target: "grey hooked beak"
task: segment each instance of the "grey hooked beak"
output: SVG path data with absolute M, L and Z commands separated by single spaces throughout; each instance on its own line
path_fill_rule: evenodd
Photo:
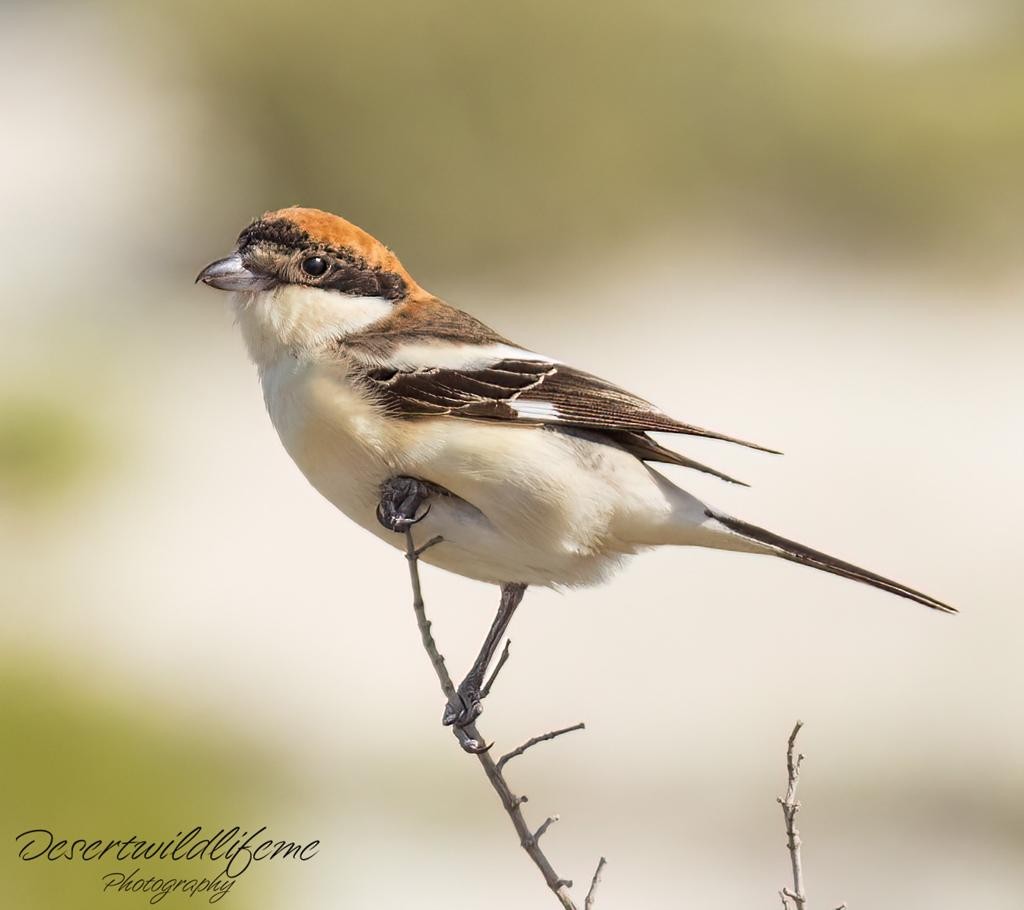
M 273 279 L 258 275 L 246 268 L 240 255 L 236 252 L 229 256 L 211 263 L 200 272 L 196 279 L 196 283 L 202 282 L 206 285 L 222 290 L 251 292 L 268 289 L 274 284 Z

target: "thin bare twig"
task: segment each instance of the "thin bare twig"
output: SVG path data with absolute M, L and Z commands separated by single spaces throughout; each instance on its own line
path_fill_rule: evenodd
M 793 882 L 793 890 L 784 888 L 782 894 L 784 903 L 787 898 L 793 901 L 796 910 L 805 910 L 806 898 L 804 888 L 801 853 L 801 840 L 795 821 L 800 805 L 796 797 L 800 768 L 804 755 L 795 753 L 795 741 L 804 722 L 798 720 L 789 737 L 787 747 L 787 787 L 785 797 L 778 799 L 784 815 L 788 849 L 790 854 Z
M 537 736 L 533 737 L 523 744 L 500 758 L 497 763 L 497 767 L 499 771 L 513 758 L 520 756 L 530 748 L 542 742 L 549 741 L 567 733 L 585 729 L 585 725 L 582 721 L 572 726 L 553 731 Z
M 487 751 L 476 752 L 476 757 L 510 818 L 523 848 L 540 871 L 549 887 L 565 910 L 578 910 L 568 891 L 573 882 L 559 877 L 537 841 L 555 819 L 551 817 L 539 827 L 536 833 L 531 831 L 520 808 L 527 798 L 513 793 L 502 773 L 502 765 L 510 758 L 524 751 L 534 744 L 583 727 L 583 723 L 538 737 L 515 750 L 496 763 Z M 454 696 L 456 689 L 431 632 L 431 624 L 426 615 L 418 568 L 419 557 L 425 549 L 441 541 L 439 537 L 416 549 L 410 525 L 405 529 L 406 551 L 413 597 L 413 606 L 423 645 L 438 678 L 442 692 L 448 700 Z M 453 730 L 458 738 L 479 743 L 485 742 L 474 722 L 461 729 L 453 726 Z M 585 901 L 585 910 L 591 910 L 605 860 L 601 858 Z M 492 684 L 500 665 L 500 661 L 490 680 Z
M 804 755 L 796 752 L 796 739 L 804 723 L 798 719 L 788 739 L 786 756 L 787 772 L 787 786 L 785 796 L 777 799 L 783 811 L 787 838 L 787 844 L 790 855 L 793 884 L 792 888 L 784 887 L 779 893 L 784 910 L 790 910 L 791 902 L 793 910 L 805 910 L 806 904 L 801 852 L 802 840 L 796 824 L 796 816 L 801 806 L 796 794 Z M 845 910 L 845 903 L 835 910 Z
M 499 673 L 509 658 L 511 640 L 507 639 L 498 661 L 494 669 L 489 678 L 481 690 L 480 696 L 482 700 L 489 696 L 492 687 Z
M 601 882 L 601 876 L 603 869 L 606 864 L 606 859 L 601 857 L 592 878 L 591 884 L 585 899 L 584 910 L 592 910 L 595 904 L 597 889 Z
M 555 815 L 547 818 L 534 833 L 533 837 L 535 841 L 539 840 L 551 825 L 559 820 L 559 816 Z
M 415 550 L 415 556 L 418 558 L 424 552 L 434 546 L 443 542 L 443 536 L 437 535 L 426 542 Z

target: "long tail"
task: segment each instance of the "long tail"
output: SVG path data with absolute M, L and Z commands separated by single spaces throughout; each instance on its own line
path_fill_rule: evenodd
M 706 508 L 703 515 L 721 524 L 726 529 L 746 541 L 757 545 L 757 551 L 770 553 L 788 560 L 870 585 L 917 602 L 933 609 L 946 613 L 957 613 L 956 608 L 911 588 L 778 535 L 759 527 Z

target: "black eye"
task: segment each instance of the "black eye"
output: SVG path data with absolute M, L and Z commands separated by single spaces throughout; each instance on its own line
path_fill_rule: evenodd
M 327 270 L 328 264 L 325 258 L 318 256 L 315 256 L 304 259 L 301 265 L 303 271 L 308 275 L 314 277 L 322 276 Z

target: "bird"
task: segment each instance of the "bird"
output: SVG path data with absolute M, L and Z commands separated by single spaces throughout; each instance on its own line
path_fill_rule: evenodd
M 422 553 L 424 561 L 468 578 L 500 586 L 499 608 L 475 663 L 445 707 L 442 721 L 461 729 L 480 715 L 483 676 L 528 586 L 568 588 L 603 583 L 633 554 L 659 546 L 691 546 L 770 555 L 863 583 L 948 614 L 957 610 L 931 596 L 732 516 L 701 501 L 651 465 L 672 465 L 707 473 L 730 483 L 738 480 L 662 445 L 651 433 L 708 438 L 777 454 L 776 450 L 676 420 L 651 403 L 603 379 L 518 344 L 422 288 L 387 246 L 344 218 L 315 208 L 293 206 L 262 214 L 242 230 L 230 254 L 205 266 L 195 281 L 231 293 L 237 323 L 260 380 L 267 411 L 285 449 L 313 488 L 355 523 L 398 548 L 412 523 L 438 543 Z

